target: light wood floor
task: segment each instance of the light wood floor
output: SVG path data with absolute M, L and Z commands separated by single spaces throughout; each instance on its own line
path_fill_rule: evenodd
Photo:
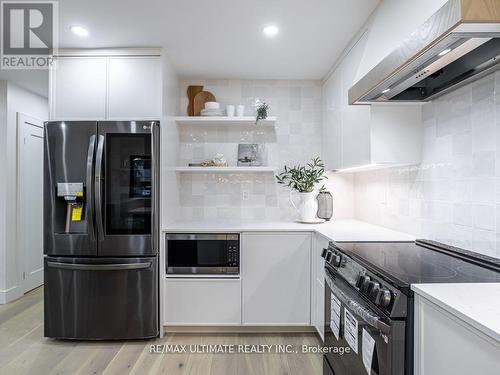
M 264 374 L 281 375 L 322 375 L 322 355 L 313 354 L 289 354 L 150 354 L 150 344 L 249 344 L 253 345 L 266 344 L 280 344 L 293 345 L 300 349 L 301 344 L 314 345 L 320 344 L 313 334 L 170 334 L 161 339 L 142 341 L 96 342 L 81 342 L 47 339 L 43 337 L 43 288 L 38 288 L 16 301 L 5 305 L 0 305 L 0 375 L 41 374 L 145 374 L 220 375 L 259 375 Z

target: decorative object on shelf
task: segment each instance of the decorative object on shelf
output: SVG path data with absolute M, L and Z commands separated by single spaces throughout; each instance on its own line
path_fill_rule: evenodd
M 276 176 L 277 182 L 290 187 L 290 201 L 292 205 L 298 212 L 300 221 L 313 223 L 317 222 L 318 201 L 316 199 L 315 187 L 323 180 L 328 178 L 325 174 L 324 164 L 318 156 L 305 166 L 297 165 L 291 168 L 284 165 L 284 171 Z M 293 194 L 295 191 L 299 197 L 299 202 L 295 205 Z
M 263 144 L 238 144 L 238 155 L 237 166 L 247 166 L 251 167 L 264 165 L 264 161 L 265 155 L 264 156 L 265 149 Z
M 226 108 L 226 115 L 229 117 L 234 117 L 235 113 L 235 106 L 233 105 L 227 105 Z
M 200 163 L 189 163 L 188 166 L 191 167 L 228 167 L 228 163 L 223 154 L 221 153 L 217 153 L 213 159 L 207 160 Z
M 269 105 L 264 101 L 259 101 L 261 100 L 257 99 L 255 104 L 256 112 L 256 119 L 255 123 L 257 124 L 259 120 L 263 120 L 267 118 L 268 114 Z
M 189 116 L 195 116 L 194 111 L 194 99 L 197 94 L 202 91 L 203 91 L 203 86 L 201 86 L 191 85 L 187 87 L 187 95 L 189 102 L 188 101 L 187 114 Z
M 200 111 L 200 115 L 203 116 L 220 116 L 224 115 L 220 108 L 220 104 L 217 102 L 207 102 L 205 103 L 205 107 L 204 109 Z
M 245 106 L 240 104 L 236 108 L 236 116 L 238 117 L 242 117 L 244 116 Z
M 199 116 L 201 115 L 201 111 L 205 108 L 205 103 L 208 102 L 216 102 L 216 100 L 215 96 L 211 93 L 207 91 L 200 91 L 194 98 L 194 116 Z
M 317 217 L 328 221 L 332 218 L 333 214 L 333 198 L 332 194 L 323 187 L 319 192 L 316 198 L 318 202 L 318 206 Z

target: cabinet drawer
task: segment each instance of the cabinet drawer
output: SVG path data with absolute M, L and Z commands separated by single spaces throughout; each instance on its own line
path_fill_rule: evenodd
M 166 285 L 165 292 L 165 314 L 164 325 L 185 325 L 189 326 L 220 325 L 241 325 L 241 284 L 239 279 L 194 279 L 169 279 L 165 280 Z

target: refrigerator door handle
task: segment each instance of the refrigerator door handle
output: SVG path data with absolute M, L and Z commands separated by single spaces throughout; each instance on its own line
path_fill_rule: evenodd
M 93 198 L 93 173 L 95 146 L 95 140 L 96 136 L 92 135 L 89 139 L 89 144 L 87 157 L 86 174 L 86 192 L 87 212 L 88 232 L 91 238 L 94 238 L 95 234 L 94 223 L 94 214 L 93 209 L 94 205 Z
M 47 261 L 48 267 L 60 269 L 75 270 L 103 271 L 126 270 L 141 269 L 145 269 L 150 268 L 151 262 L 124 263 L 110 264 L 87 264 L 67 263 Z
M 102 173 L 102 167 L 104 147 L 104 136 L 99 134 L 98 139 L 98 143 L 96 156 L 95 175 L 95 207 L 96 211 L 97 231 L 99 240 L 103 241 L 104 237 L 104 231 L 102 213 L 102 182 L 103 178 Z

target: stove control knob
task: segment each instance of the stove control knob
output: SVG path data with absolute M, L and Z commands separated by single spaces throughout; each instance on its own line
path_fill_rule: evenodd
M 376 299 L 376 303 L 377 303 L 383 307 L 385 308 L 389 306 L 391 304 L 392 300 L 392 295 L 390 291 L 386 289 L 382 289 L 378 294 Z
M 326 255 L 325 256 L 325 261 L 328 263 L 330 263 L 333 253 L 331 251 L 327 251 Z
M 379 293 L 380 289 L 380 284 L 377 282 L 371 282 L 368 287 L 368 289 L 367 294 L 370 299 L 375 300 L 377 297 Z
M 327 248 L 323 248 L 321 255 L 322 258 L 325 258 L 328 251 L 328 250 Z
M 331 264 L 336 267 L 340 267 L 342 260 L 342 259 L 341 255 L 337 254 L 333 254 L 333 256 L 331 260 Z
M 368 287 L 369 281 L 370 283 L 370 277 L 365 275 L 363 275 L 359 277 L 357 284 L 361 292 L 365 293 Z

